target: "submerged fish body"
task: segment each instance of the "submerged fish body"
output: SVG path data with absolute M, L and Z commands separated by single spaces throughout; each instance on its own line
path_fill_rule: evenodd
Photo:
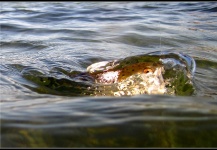
M 141 55 L 133 56 L 118 60 L 110 61 L 106 61 L 95 63 L 91 65 L 87 68 L 87 71 L 91 77 L 95 80 L 96 88 L 95 95 L 109 95 L 120 96 L 127 95 L 150 94 L 164 94 L 177 95 L 192 94 L 194 90 L 191 81 L 193 77 L 195 71 L 196 65 L 193 58 L 187 55 L 181 53 L 173 52 L 165 51 L 167 52 L 157 52 Z M 187 86 L 189 89 L 185 90 Z

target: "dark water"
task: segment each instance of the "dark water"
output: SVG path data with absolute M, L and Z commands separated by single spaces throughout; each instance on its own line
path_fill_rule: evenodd
M 211 2 L 7 2 L 1 2 L 1 12 L 0 16 L 1 30 L 0 77 L 1 123 L 1 147 L 217 147 L 217 43 L 217 2 Z M 187 54 L 194 58 L 197 66 L 194 78 L 195 93 L 189 96 L 144 95 L 118 98 L 110 97 L 93 97 L 76 94 L 87 87 L 80 88 L 81 83 L 72 81 L 70 76 L 80 72 L 84 72 L 88 66 L 98 61 L 111 60 L 158 51 L 168 50 Z

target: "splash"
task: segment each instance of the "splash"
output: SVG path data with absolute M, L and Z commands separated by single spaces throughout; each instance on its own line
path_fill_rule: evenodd
M 92 78 L 93 78 L 95 82 L 94 89 L 94 95 L 99 96 L 127 96 L 143 94 L 157 94 L 180 95 L 192 95 L 194 91 L 193 83 L 192 82 L 196 68 L 196 64 L 193 58 L 188 55 L 179 52 L 165 51 L 159 51 L 141 55 L 133 56 L 118 60 L 98 62 L 87 67 L 87 71 Z

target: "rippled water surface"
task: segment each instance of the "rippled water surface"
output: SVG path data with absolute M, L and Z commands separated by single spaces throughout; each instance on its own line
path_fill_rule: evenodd
M 216 147 L 217 133 L 217 30 L 217 2 L 212 2 L 1 2 L 0 21 L 1 25 L 0 62 L 1 138 L 1 147 Z M 191 96 L 145 95 L 122 97 L 105 97 L 88 96 L 87 92 L 90 85 L 85 82 L 73 80 L 73 76 L 85 71 L 88 66 L 97 62 L 114 60 L 157 51 L 167 51 L 180 52 L 190 56 L 196 61 L 196 69 L 193 80 L 194 92 Z

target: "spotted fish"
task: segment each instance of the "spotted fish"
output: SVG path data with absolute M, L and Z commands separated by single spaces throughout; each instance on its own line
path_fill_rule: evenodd
M 196 67 L 195 62 L 193 58 L 185 54 L 177 52 L 167 51 L 159 51 L 155 52 L 142 55 L 132 56 L 117 60 L 97 62 L 87 67 L 87 71 L 84 76 L 89 76 L 96 84 L 94 84 L 95 92 L 93 95 L 110 95 L 119 96 L 126 95 L 149 94 L 158 94 L 181 95 L 191 95 L 194 91 L 192 81 Z
M 155 68 L 160 67 L 160 64 L 155 63 L 151 62 L 138 62 L 140 63 L 130 64 L 132 65 L 127 65 L 119 69 L 112 68 L 110 69 L 104 70 L 100 72 L 95 72 L 91 73 L 90 71 L 90 75 L 94 78 L 97 83 L 103 83 L 107 84 L 116 83 L 120 82 L 131 76 L 135 74 L 146 74 L 150 72 L 154 73 L 153 72 L 157 69 Z

